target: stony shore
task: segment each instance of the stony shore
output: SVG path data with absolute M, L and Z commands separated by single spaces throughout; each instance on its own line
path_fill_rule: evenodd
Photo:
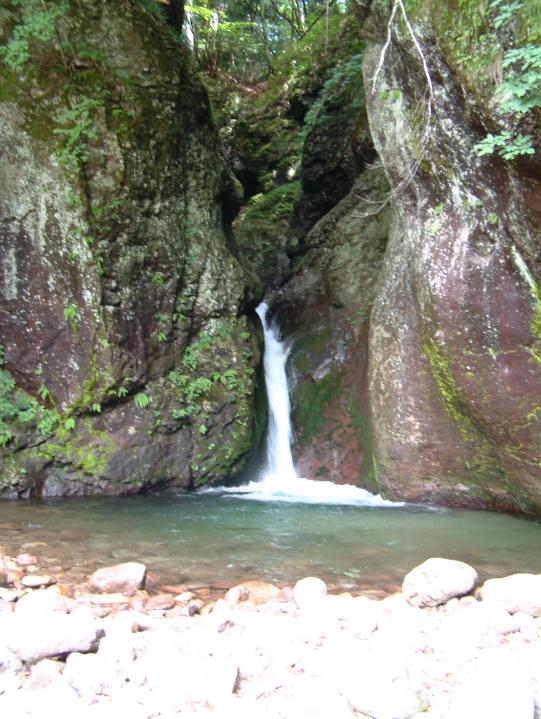
M 145 591 L 146 567 L 136 562 L 98 569 L 84 586 L 70 587 L 56 584 L 54 576 L 41 574 L 37 557 L 25 553 L 15 557 L 0 556 L 0 686 L 0 714 L 15 719 L 43 716 L 45 708 L 58 718 L 103 719 L 125 716 L 135 719 L 155 717 L 269 719 L 541 719 L 541 575 L 519 575 L 480 582 L 474 567 L 451 560 L 431 558 L 405 576 L 402 591 L 380 600 L 359 596 L 329 594 L 324 581 L 313 577 L 300 579 L 293 587 L 278 587 L 255 579 L 232 588 L 223 597 L 208 602 L 190 592 L 150 594 Z

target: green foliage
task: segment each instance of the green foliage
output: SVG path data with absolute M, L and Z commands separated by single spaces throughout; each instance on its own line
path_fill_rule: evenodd
M 57 411 L 51 410 L 53 411 L 47 411 L 42 418 L 38 423 L 37 428 L 38 431 L 41 435 L 46 436 L 54 433 L 55 429 L 58 425 L 61 419 L 60 415 Z
M 83 162 L 88 159 L 88 143 L 97 139 L 97 133 L 95 127 L 95 114 L 101 103 L 97 100 L 87 96 L 81 95 L 74 104 L 57 115 L 58 126 L 52 131 L 62 139 L 58 154 L 59 161 L 72 171 L 78 170 Z
M 183 357 L 183 364 L 188 370 L 194 371 L 197 369 L 199 361 L 198 354 L 202 352 L 204 353 L 210 348 L 212 341 L 211 337 L 203 334 L 199 337 L 198 341 L 188 346 L 185 351 Z
M 208 393 L 213 384 L 212 381 L 205 377 L 197 377 L 186 385 L 185 392 L 187 400 L 191 403 Z
M 490 133 L 480 142 L 474 145 L 474 150 L 478 156 L 490 155 L 495 152 L 500 155 L 503 159 L 510 160 L 520 156 L 528 155 L 532 155 L 536 152 L 533 146 L 533 139 L 531 135 L 516 134 L 510 131 L 503 131 L 496 135 Z
M 76 426 L 76 420 L 72 417 L 68 417 L 65 421 L 63 426 L 66 431 L 71 432 L 75 430 Z
M 275 58 L 285 51 L 304 42 L 316 32 L 323 33 L 327 38 L 336 17 L 343 14 L 346 3 L 321 0 L 230 0 L 219 3 L 214 0 L 200 0 L 186 6 L 185 28 L 193 49 L 196 60 L 201 68 L 213 72 L 219 67 L 233 73 L 244 80 L 253 78 L 263 71 L 268 71 Z
M 352 325 L 357 326 L 365 322 L 368 318 L 369 313 L 369 309 L 366 305 L 361 305 L 358 309 L 355 314 L 351 317 Z
M 0 57 L 11 70 L 20 73 L 30 60 L 32 44 L 37 43 L 50 43 L 55 36 L 57 20 L 67 12 L 68 4 L 64 2 L 48 7 L 38 0 L 12 0 L 12 4 L 24 8 L 22 19 L 15 27 L 11 37 L 5 46 L 0 47 Z
M 513 19 L 514 14 L 524 5 L 523 0 L 513 0 L 510 2 L 507 0 L 495 0 L 491 4 L 492 7 L 498 10 L 498 14 L 495 19 L 494 23 L 496 28 L 500 28 L 504 24 Z
M 350 99 L 347 103 L 348 113 L 359 113 L 364 105 L 364 99 L 362 69 L 362 54 L 356 54 L 343 63 L 337 66 L 332 75 L 326 82 L 317 98 L 306 115 L 303 131 L 304 137 L 310 132 L 318 121 L 323 113 L 332 113 L 336 108 L 336 98 L 340 97 L 340 105 L 346 106 L 345 99 Z
M 273 189 L 266 193 L 261 193 L 252 197 L 243 214 L 242 221 L 244 223 L 257 226 L 262 225 L 275 228 L 276 224 L 284 220 L 288 220 L 290 216 L 295 203 L 300 195 L 301 187 L 301 183 L 297 181 L 281 185 Z
M 476 144 L 473 149 L 480 156 L 496 153 L 506 160 L 535 154 L 534 136 L 520 132 L 517 126 L 520 119 L 535 110 L 541 108 L 541 45 L 531 42 L 523 46 L 514 47 L 506 51 L 501 65 L 507 76 L 497 89 L 495 97 L 499 104 L 499 112 L 508 116 L 514 125 L 512 130 L 504 130 L 497 134 L 489 133 L 481 142 Z M 497 29 L 513 22 L 517 14 L 524 13 L 526 20 L 538 20 L 541 25 L 541 10 L 535 7 L 536 3 L 519 0 L 510 3 L 496 0 L 490 6 L 498 12 L 493 23 Z M 537 36 L 533 35 L 538 44 L 541 34 L 538 24 Z
M 144 409 L 148 407 L 150 403 L 150 399 L 144 392 L 140 392 L 134 395 L 134 402 L 137 408 Z
M 195 405 L 187 405 L 179 409 L 173 409 L 172 414 L 173 418 L 177 420 L 182 420 L 192 416 L 196 414 L 199 408 Z
M 17 388 L 14 378 L 7 370 L 1 368 L 3 364 L 3 351 L 0 355 L 0 446 L 5 446 L 14 438 L 17 431 L 24 431 L 36 428 L 39 433 L 43 435 L 51 433 L 58 423 L 60 416 L 56 411 L 43 408 L 38 401 Z M 45 386 L 41 385 L 38 391 L 39 396 L 43 399 L 49 398 L 50 394 Z
M 219 382 L 226 386 L 226 390 L 233 391 L 239 387 L 239 376 L 237 371 L 233 368 L 228 368 L 223 374 L 219 372 L 213 373 L 212 378 L 213 382 Z
M 505 54 L 502 64 L 504 69 L 510 69 L 512 73 L 507 80 L 500 85 L 498 93 L 502 98 L 501 111 L 522 114 L 536 107 L 541 107 L 541 46 L 530 44 L 524 47 L 514 48 Z
M 65 320 L 70 324 L 72 331 L 76 332 L 78 325 L 78 310 L 76 304 L 70 303 L 64 308 L 63 315 Z

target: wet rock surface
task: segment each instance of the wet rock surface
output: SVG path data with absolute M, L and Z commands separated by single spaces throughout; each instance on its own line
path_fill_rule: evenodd
M 380 170 L 372 169 L 361 173 L 349 195 L 316 224 L 306 238 L 306 252 L 298 270 L 278 295 L 277 300 L 285 335 L 292 346 L 289 364 L 292 378 L 293 412 L 296 463 L 302 476 L 342 483 L 358 484 L 377 491 L 373 462 L 372 435 L 367 387 L 369 317 L 387 240 L 388 212 L 384 204 L 388 185 Z

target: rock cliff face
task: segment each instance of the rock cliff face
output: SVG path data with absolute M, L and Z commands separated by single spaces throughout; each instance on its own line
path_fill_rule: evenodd
M 307 118 L 301 166 L 302 191 L 293 211 L 289 233 L 296 238 L 298 256 L 294 259 L 292 275 L 277 295 L 276 309 L 292 347 L 290 362 L 293 390 L 293 421 L 295 429 L 295 455 L 299 472 L 307 477 L 327 479 L 340 483 L 362 484 L 377 490 L 367 389 L 368 320 L 388 236 L 387 182 L 380 168 L 370 166 L 376 155 L 370 140 L 363 94 L 360 55 L 356 55 L 340 64 L 324 87 Z
M 290 363 L 294 398 L 295 453 L 299 472 L 304 476 L 331 480 L 340 483 L 361 484 L 373 490 L 377 489 L 367 388 L 368 338 L 368 319 L 384 254 L 388 230 L 388 210 L 382 206 L 387 190 L 387 183 L 380 169 L 365 171 L 357 180 L 351 192 L 316 224 L 306 238 L 307 249 L 300 269 L 283 288 L 278 306 L 283 308 L 282 316 L 290 318 L 284 329 L 291 336 L 292 348 Z
M 28 62 L 6 64 L 0 79 L 0 229 L 1 263 L 0 343 L 3 349 L 0 390 L 0 440 L 3 445 L 0 490 L 1 495 L 127 493 L 170 484 L 187 487 L 220 480 L 237 469 L 253 439 L 251 403 L 258 349 L 244 311 L 249 290 L 226 225 L 239 203 L 211 122 L 207 94 L 196 77 L 172 27 L 137 2 L 80 1 L 69 4 L 50 25 L 49 41 L 30 38 Z M 29 28 L 41 5 L 33 2 L 2 10 L 0 18 L 5 43 L 12 39 L 17 28 Z
M 354 190 L 303 236 L 305 251 L 300 267 L 282 290 L 280 302 L 292 340 L 296 444 L 299 469 L 306 475 L 356 483 L 393 498 L 532 513 L 540 512 L 541 390 L 539 295 L 540 166 L 537 160 L 507 162 L 495 156 L 477 158 L 472 147 L 499 124 L 492 99 L 495 86 L 494 67 L 475 58 L 475 30 L 465 5 L 455 14 L 450 3 L 408 2 L 409 30 L 398 9 L 384 53 L 391 7 L 386 2 L 356 4 L 367 45 L 364 55 L 364 82 L 371 137 L 391 190 L 378 178 L 378 170 L 358 167 Z M 321 117 L 314 132 L 307 134 L 303 152 L 325 178 L 325 153 L 317 153 L 326 129 Z M 315 187 L 304 182 L 297 217 L 308 216 L 317 203 Z M 490 37 L 495 58 L 514 41 L 506 32 Z M 324 179 L 320 191 L 325 208 Z
M 374 426 L 378 481 L 390 497 L 538 513 L 541 506 L 541 380 L 539 320 L 539 165 L 531 161 L 508 163 L 496 157 L 477 158 L 471 148 L 494 123 L 494 110 L 486 100 L 473 64 L 469 76 L 456 56 L 456 47 L 442 36 L 451 4 L 425 3 L 411 16 L 419 45 L 415 45 L 403 21 L 396 20 L 387 50 L 382 55 L 389 16 L 384 3 L 373 3 L 368 27 L 373 31 L 363 65 L 372 138 L 392 189 L 393 216 L 390 237 L 371 319 L 369 355 L 370 399 Z M 432 93 L 431 118 L 427 108 Z M 452 20 L 456 29 L 460 14 Z

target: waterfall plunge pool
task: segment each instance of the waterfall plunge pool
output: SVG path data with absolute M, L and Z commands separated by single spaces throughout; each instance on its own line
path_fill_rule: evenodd
M 156 586 L 166 584 L 212 587 L 222 590 L 247 578 L 259 578 L 282 584 L 292 583 L 303 576 L 316 575 L 327 581 L 332 590 L 395 592 L 408 570 L 432 555 L 468 561 L 485 577 L 521 572 L 541 573 L 541 523 L 481 511 L 433 510 L 421 507 L 378 507 L 284 501 L 254 501 L 241 495 L 165 493 L 160 495 L 111 498 L 56 499 L 22 502 L 0 502 L 0 544 L 8 555 L 26 551 L 37 554 L 44 568 L 60 565 L 64 571 L 55 574 L 60 582 L 71 584 L 82 580 L 96 568 L 130 560 L 145 562 Z
M 264 363 L 269 406 L 266 467 L 262 477 L 242 487 L 214 489 L 195 494 L 172 492 L 149 496 L 44 500 L 15 503 L 0 502 L 0 550 L 12 555 L 24 551 L 37 554 L 44 571 L 48 567 L 61 583 L 76 584 L 99 567 L 136 559 L 147 565 L 154 589 L 164 585 L 213 588 L 219 591 L 252 577 L 280 584 L 291 584 L 305 575 L 322 577 L 333 590 L 388 593 L 398 589 L 406 572 L 432 555 L 457 559 L 473 564 L 483 578 L 521 572 L 541 573 L 541 523 L 488 512 L 447 510 L 390 503 L 357 487 L 297 477 L 291 453 L 290 407 L 286 371 L 287 352 L 276 324 L 267 324 L 267 304 L 257 307 L 265 335 Z

